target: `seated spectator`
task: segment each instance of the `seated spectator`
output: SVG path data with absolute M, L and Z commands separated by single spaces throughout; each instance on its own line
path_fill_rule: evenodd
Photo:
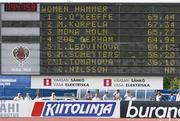
M 92 100 L 95 101 L 101 100 L 100 95 L 99 97 L 99 93 L 95 93 L 95 95 Z
M 156 101 L 162 101 L 162 95 L 159 90 L 158 92 L 157 90 Z
M 176 101 L 175 97 L 172 92 L 169 97 L 169 101 Z
M 128 89 L 124 97 L 125 102 L 126 101 L 129 101 L 136 100 L 136 98 L 132 96 L 132 94 Z
M 110 100 L 110 98 L 108 92 L 106 91 L 103 97 L 103 100 Z
M 98 93 L 99 95 L 99 88 L 98 90 L 97 88 L 95 93 Z
M 180 90 L 176 96 L 176 101 L 180 101 Z
M 113 94 L 113 100 L 122 100 L 122 98 L 120 96 L 120 90 L 118 88 Z
M 37 95 L 34 100 L 37 101 L 42 101 L 42 99 L 40 95 L 41 94 L 37 94 Z
M 29 93 L 26 93 L 26 96 L 24 100 L 27 101 L 28 101 L 32 100 Z
M 152 101 L 156 101 L 157 90 L 155 90 L 154 93 L 151 94 L 151 96 L 150 100 Z
M 15 96 L 13 100 L 16 101 L 22 101 L 23 100 L 23 96 L 22 98 L 21 93 L 18 93 L 17 96 Z
M 56 100 L 57 99 L 55 93 L 53 91 L 50 97 L 50 100 Z
M 84 97 L 86 100 L 92 100 L 92 95 L 90 91 L 87 91 L 87 92 Z

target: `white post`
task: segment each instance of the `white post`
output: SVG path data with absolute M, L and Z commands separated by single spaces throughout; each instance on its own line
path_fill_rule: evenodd
M 145 102 L 147 99 L 147 89 L 145 89 Z

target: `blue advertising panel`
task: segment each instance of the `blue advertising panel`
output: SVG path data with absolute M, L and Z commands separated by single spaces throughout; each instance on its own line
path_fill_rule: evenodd
M 21 88 L 29 88 L 30 86 L 30 84 L 31 76 L 0 76 L 0 88 L 1 86 L 11 88 L 11 87 L 14 88 L 18 88 L 16 87 Z

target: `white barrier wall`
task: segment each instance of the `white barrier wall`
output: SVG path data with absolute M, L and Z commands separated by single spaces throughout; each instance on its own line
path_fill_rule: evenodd
M 15 101 L 5 100 L 1 100 L 0 103 L 0 117 L 31 117 L 31 113 L 34 103 L 33 101 Z
M 18 101 L 20 102 L 14 101 L 8 101 L 4 100 L 6 101 L 0 101 L 0 117 L 30 117 L 34 116 L 41 117 L 69 117 L 67 118 L 75 117 L 79 117 L 98 118 L 120 118 L 120 102 L 118 101 L 72 101 L 44 101 L 40 102 L 30 101 Z

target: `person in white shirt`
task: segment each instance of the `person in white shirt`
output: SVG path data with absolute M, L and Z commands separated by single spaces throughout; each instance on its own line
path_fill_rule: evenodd
M 99 98 L 99 93 L 95 93 L 95 95 L 92 100 L 95 101 L 101 100 L 100 96 Z
M 18 93 L 16 97 L 15 96 L 13 100 L 16 101 L 23 101 L 23 96 L 22 98 L 21 93 Z
M 34 100 L 37 101 L 42 101 L 42 97 L 41 99 L 40 94 L 37 94 L 37 95 Z
M 57 99 L 55 93 L 53 91 L 51 94 L 50 100 L 56 100 Z
M 160 91 L 158 91 L 156 97 L 156 101 L 158 101 L 158 102 L 162 100 L 162 93 L 161 95 Z
M 136 98 L 132 96 L 132 94 L 130 90 L 127 90 L 126 95 L 125 93 L 124 100 L 127 101 L 131 101 L 136 100 Z
M 110 98 L 108 92 L 106 91 L 103 97 L 103 100 L 110 100 Z
M 122 100 L 122 98 L 120 96 L 120 90 L 118 88 L 113 94 L 113 100 Z
M 27 101 L 28 101 L 32 100 L 29 93 L 26 93 L 26 96 L 24 100 Z
M 88 90 L 84 97 L 86 100 L 92 100 L 93 97 L 91 92 L 89 91 Z
M 176 96 L 176 101 L 180 101 L 180 90 Z

